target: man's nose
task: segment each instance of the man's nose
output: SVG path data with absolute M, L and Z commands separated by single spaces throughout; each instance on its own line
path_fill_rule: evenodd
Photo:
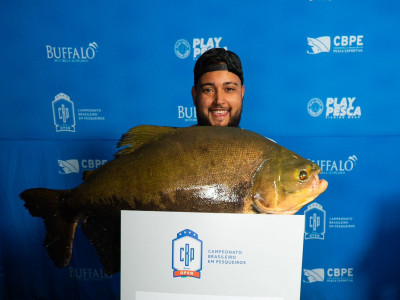
M 225 95 L 223 90 L 218 89 L 215 94 L 214 103 L 214 104 L 218 104 L 221 105 L 221 104 L 225 103 Z

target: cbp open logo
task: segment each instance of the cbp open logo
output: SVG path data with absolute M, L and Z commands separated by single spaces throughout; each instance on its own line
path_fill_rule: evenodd
M 308 206 L 304 213 L 305 217 L 305 239 L 317 239 L 324 240 L 325 236 L 326 228 L 326 212 L 320 204 L 314 202 Z
M 173 277 L 189 277 L 200 278 L 200 272 L 202 268 L 202 241 L 198 238 L 198 234 L 193 231 L 189 229 L 185 229 L 177 234 L 177 238 L 172 241 L 172 259 Z
M 57 132 L 75 132 L 76 126 L 75 116 L 74 103 L 71 101 L 69 96 L 63 93 L 59 93 L 52 102 L 53 118 L 55 127 Z
M 206 51 L 212 48 L 223 48 L 227 50 L 227 46 L 221 46 L 222 37 L 209 37 L 205 38 L 194 38 L 192 41 L 192 48 L 190 42 L 185 39 L 180 39 L 175 43 L 174 48 L 175 53 L 179 58 L 184 59 L 190 56 L 191 48 L 193 49 L 193 59 L 195 60 L 202 54 Z

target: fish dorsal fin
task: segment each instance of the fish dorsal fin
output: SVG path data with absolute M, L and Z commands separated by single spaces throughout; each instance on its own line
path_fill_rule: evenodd
M 117 157 L 133 152 L 137 149 L 146 144 L 150 142 L 158 140 L 162 136 L 166 134 L 175 132 L 178 129 L 174 127 L 169 127 L 150 125 L 141 125 L 132 128 L 126 133 L 122 136 L 117 146 L 118 148 L 125 147 L 118 151 L 114 156 Z

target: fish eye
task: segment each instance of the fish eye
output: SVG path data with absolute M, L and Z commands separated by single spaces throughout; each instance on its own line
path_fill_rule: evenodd
M 301 172 L 300 170 L 299 176 L 299 180 L 302 181 L 306 181 L 308 178 L 308 173 L 306 171 L 302 170 Z

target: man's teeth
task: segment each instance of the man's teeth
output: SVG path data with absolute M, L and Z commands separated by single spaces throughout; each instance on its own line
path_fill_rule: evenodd
M 228 111 L 224 110 L 220 110 L 216 111 L 212 111 L 213 114 L 224 114 Z

